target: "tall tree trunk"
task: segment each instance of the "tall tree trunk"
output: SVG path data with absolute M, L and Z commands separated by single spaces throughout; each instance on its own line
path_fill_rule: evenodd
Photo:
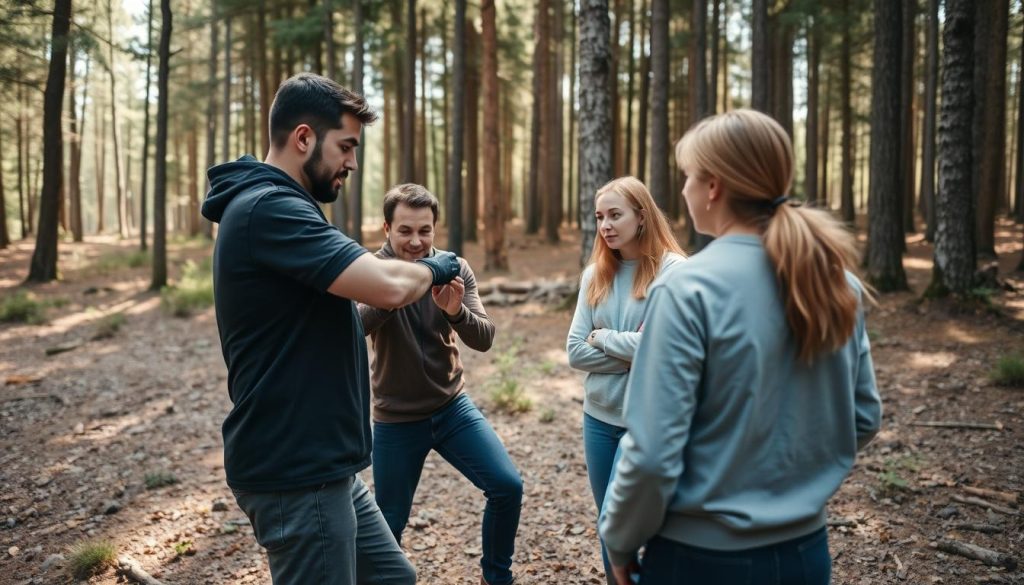
M 622 49 L 620 43 L 620 37 L 623 8 L 622 10 L 623 0 L 613 0 L 612 12 L 614 19 L 611 24 L 610 38 L 611 55 L 610 94 L 612 113 L 612 144 L 613 170 L 614 176 L 620 176 L 624 173 L 623 152 L 621 142 L 622 128 L 619 85 L 620 85 L 619 61 L 621 57 Z
M 710 55 L 711 69 L 709 77 L 709 85 L 708 89 L 709 101 L 707 115 L 713 115 L 717 106 L 718 90 L 719 64 L 719 52 L 721 27 L 720 0 L 712 0 L 711 45 L 711 51 Z
M 1017 222 L 1024 222 L 1024 41 L 1021 41 L 1021 56 L 1018 67 L 1018 82 L 1017 97 L 1018 101 L 1016 147 L 1016 166 L 1015 197 L 1014 211 Z M 1022 255 L 1019 270 L 1024 270 L 1024 255 Z M 930 0 L 936 2 L 939 0 Z M 1024 12 L 1024 6 L 1021 11 Z
M 576 210 L 578 198 L 578 191 L 575 187 L 575 178 L 578 174 L 578 167 L 576 163 L 576 151 L 575 147 L 577 143 L 576 128 L 576 121 L 577 117 L 576 106 L 578 102 L 576 94 L 576 81 L 578 73 L 576 47 L 577 49 L 577 36 L 576 27 L 578 19 L 576 12 L 576 1 L 572 0 L 571 4 L 570 35 L 569 99 L 567 103 L 569 114 L 568 136 L 567 141 L 569 150 L 567 168 L 567 184 L 566 191 L 568 203 L 567 207 L 568 223 L 578 225 Z
M 916 48 L 916 34 L 914 21 L 917 10 L 917 0 L 902 0 L 902 21 L 901 42 L 902 46 L 901 63 L 900 123 L 901 130 L 900 145 L 900 166 L 899 175 L 901 191 L 903 196 L 900 208 L 902 228 L 908 235 L 916 232 L 914 217 L 915 183 L 914 179 L 916 163 L 914 133 L 914 115 L 913 98 L 915 91 L 914 75 Z M 905 238 L 901 249 L 906 250 Z
M 140 212 L 139 220 L 140 234 L 140 249 L 144 251 L 147 249 L 147 218 L 149 154 L 150 150 L 150 100 L 153 45 L 153 24 L 154 4 L 153 0 L 149 0 L 148 6 L 147 31 L 147 47 L 145 85 L 143 139 L 143 147 L 141 161 Z M 215 55 L 217 50 L 217 24 L 214 17 L 211 21 L 212 34 L 211 41 L 211 59 L 213 63 L 213 73 L 210 79 L 216 75 Z M 213 103 L 213 91 L 211 86 L 210 97 L 210 108 Z M 215 13 L 216 0 L 214 0 L 212 9 Z M 208 150 L 212 149 L 208 139 Z
M 366 134 L 364 131 L 360 146 L 357 150 L 357 164 L 360 170 L 354 174 L 351 180 L 351 213 L 352 227 L 350 235 L 358 244 L 363 242 L 362 232 L 363 214 L 363 168 L 365 152 L 367 145 Z M 362 1 L 354 0 L 353 4 L 355 37 L 355 45 L 353 49 L 353 63 L 352 90 L 361 95 L 364 91 L 364 74 L 365 28 Z
M 245 81 L 243 87 L 243 110 L 245 117 L 245 126 L 246 152 L 257 154 L 257 138 L 259 131 L 256 119 L 257 102 L 258 96 L 255 95 L 256 87 L 256 64 L 257 60 L 256 51 L 256 45 L 253 41 L 257 18 L 256 14 L 248 14 L 245 19 L 246 34 L 242 77 Z
M 564 33 L 564 0 L 553 0 L 552 21 L 553 25 L 549 35 L 550 53 L 548 101 L 548 131 L 549 147 L 547 189 L 546 197 L 545 230 L 546 241 L 553 244 L 559 241 L 559 230 L 562 220 L 562 180 L 564 167 L 562 101 L 562 82 L 563 76 L 562 63 L 564 55 L 562 48 Z
M 901 191 L 900 164 L 901 129 L 900 122 L 902 23 L 903 14 L 901 5 L 891 0 L 875 0 L 875 35 L 872 77 L 869 216 L 867 278 L 881 293 L 907 289 L 906 276 L 902 265 L 903 233 L 900 214 Z
M 109 60 L 108 65 L 110 69 L 110 90 L 111 134 L 113 149 L 113 159 L 115 174 L 116 205 L 118 222 L 118 231 L 121 238 L 126 238 L 128 234 L 125 213 L 125 205 L 124 186 L 122 182 L 121 161 L 121 155 L 119 145 L 119 136 L 116 89 L 115 56 L 112 42 L 108 45 L 109 51 L 108 56 Z M 108 0 L 107 5 L 108 32 L 111 40 L 113 39 L 112 16 L 112 1 Z
M 505 206 L 502 200 L 499 182 L 499 164 L 498 91 L 496 9 L 494 0 L 482 0 L 481 7 L 482 39 L 482 89 L 484 106 L 483 135 L 483 145 L 484 155 L 483 176 L 486 212 L 485 217 L 486 230 L 485 239 L 485 270 L 505 270 L 509 268 L 504 236 L 505 226 Z
M 752 90 L 751 107 L 766 113 L 771 113 L 769 81 L 770 77 L 771 65 L 769 59 L 771 48 L 768 26 L 768 0 L 752 0 Z
M 709 103 L 707 75 L 707 0 L 692 0 L 692 40 L 691 49 L 692 53 L 691 70 L 691 123 L 695 123 L 708 115 L 709 111 Z
M 46 86 L 44 93 L 43 146 L 43 184 L 40 203 L 39 231 L 31 261 L 27 282 L 48 282 L 57 279 L 58 240 L 57 235 L 57 209 L 60 190 L 61 168 L 63 163 L 61 125 L 61 116 L 67 65 L 68 34 L 70 27 L 72 8 L 72 0 L 55 0 L 51 32 L 51 55 Z
M 78 126 L 78 115 L 76 103 L 76 80 L 75 67 L 77 52 L 73 46 L 73 40 L 69 40 L 68 50 L 69 54 L 68 95 L 69 145 L 69 169 L 67 187 L 69 206 L 69 226 L 74 242 L 83 242 L 81 206 L 81 187 L 80 180 L 81 158 L 81 130 Z M 4 229 L 4 236 L 6 239 L 6 229 Z
M 474 25 L 470 20 L 467 24 L 467 62 L 465 119 L 466 177 L 464 208 L 465 241 L 478 242 L 477 230 L 479 206 L 479 135 L 479 90 L 481 81 L 479 49 L 480 45 L 480 34 Z
M 401 156 L 401 182 L 412 182 L 416 180 L 414 151 L 416 144 L 415 140 L 416 102 L 416 56 L 417 52 L 416 31 L 416 0 L 406 0 L 406 12 L 405 23 L 406 39 L 403 64 L 404 83 L 403 106 L 404 112 L 402 122 L 402 136 L 400 140 Z
M 269 152 L 270 146 L 269 124 L 268 124 L 273 92 L 268 78 L 267 47 L 266 0 L 258 0 L 257 17 L 256 66 L 258 81 L 260 114 L 259 118 L 261 153 L 265 155 Z
M 17 185 L 19 206 L 19 216 L 21 239 L 25 239 L 29 232 L 28 225 L 29 221 L 27 213 L 25 191 L 26 184 L 25 175 L 25 163 L 24 146 L 26 142 L 23 138 L 23 129 L 25 125 L 25 106 L 23 85 L 17 84 L 18 115 L 16 121 L 15 145 L 17 150 Z
M 158 103 L 156 136 L 154 202 L 154 239 L 153 248 L 151 290 L 159 290 L 167 284 L 166 221 L 167 188 L 168 86 L 170 51 L 170 42 L 172 31 L 172 17 L 170 0 L 160 0 L 162 17 L 159 47 L 158 78 Z
M 216 0 L 211 4 L 210 31 L 210 50 L 208 62 L 206 129 L 206 168 L 210 170 L 216 163 L 216 98 L 219 45 L 219 27 Z M 148 137 L 149 111 L 148 102 L 149 76 L 148 72 L 149 66 L 147 55 L 147 85 L 145 146 L 144 153 L 148 153 Z M 212 222 L 202 216 L 201 220 L 203 236 L 211 240 L 213 236 Z M 208 192 L 210 188 L 209 179 L 207 179 L 206 187 Z M 145 201 L 145 189 L 143 189 L 143 201 Z M 150 54 L 153 47 L 150 39 Z M 139 218 L 144 218 L 144 211 Z M 143 169 L 147 166 L 144 161 Z M 144 203 L 141 209 L 145 210 Z
M 819 114 L 818 97 L 821 47 L 819 16 L 811 15 L 806 28 L 807 34 L 808 60 L 807 97 L 807 111 L 806 118 L 804 195 L 807 202 L 813 205 L 818 203 L 817 183 L 818 179 L 818 152 L 819 148 L 818 139 L 819 133 L 818 126 Z
M 416 134 L 416 144 L 415 161 L 416 181 L 424 186 L 428 186 L 427 149 L 427 141 L 426 137 L 427 129 L 426 111 L 427 107 L 427 94 L 426 79 L 427 75 L 426 58 L 426 20 L 424 11 L 421 11 L 419 22 L 419 32 L 418 45 L 415 52 L 419 57 L 419 67 L 420 71 L 419 80 L 420 105 L 418 115 L 416 119 L 419 129 Z
M 451 87 L 455 89 L 453 95 L 451 125 L 451 153 L 448 159 L 447 202 L 448 232 L 449 236 L 448 249 L 459 256 L 463 255 L 462 175 L 465 135 L 465 122 L 466 112 L 464 87 L 466 83 L 466 8 L 467 0 L 455 0 L 454 41 L 453 48 L 453 76 Z
M 934 242 L 935 234 L 935 172 L 937 85 L 939 72 L 938 65 L 938 16 L 939 0 L 928 0 L 926 43 L 926 77 L 924 103 L 924 115 L 922 135 L 922 160 L 920 193 L 921 211 L 926 223 L 926 241 Z
M 221 155 L 224 161 L 229 161 L 235 158 L 232 154 L 230 145 L 231 123 L 231 115 L 232 47 L 232 14 L 226 13 L 224 20 L 225 32 L 224 55 L 224 77 L 222 102 Z
M 580 56 L 580 94 L 579 98 L 580 116 L 579 127 L 580 181 L 579 190 L 581 239 L 580 266 L 584 265 L 589 259 L 596 234 L 596 224 L 594 220 L 594 196 L 598 189 L 612 178 L 611 125 L 611 102 L 609 91 L 610 60 L 608 4 L 606 0 L 582 0 L 580 12 L 579 44 Z M 667 47 L 660 44 L 667 41 L 667 0 L 655 0 L 654 24 L 661 16 L 660 31 L 658 66 L 663 67 L 661 84 L 667 83 Z M 667 119 L 661 119 L 662 126 L 667 126 Z M 661 113 L 668 117 L 663 106 Z M 658 90 L 666 89 L 663 84 Z
M 104 140 L 106 133 L 106 120 L 101 102 L 102 91 L 97 91 L 97 101 L 94 114 L 96 121 L 94 131 L 94 146 L 95 152 L 94 161 L 97 207 L 97 234 L 103 234 L 105 227 L 105 181 L 106 145 Z
M 447 10 L 442 10 L 440 16 L 440 23 L 442 47 L 441 55 L 442 69 L 442 95 L 443 105 L 442 118 L 446 123 L 442 124 L 443 155 L 442 164 L 443 173 L 439 175 L 440 192 L 444 193 L 446 198 L 449 192 L 448 179 L 450 160 L 450 138 L 448 121 L 453 120 L 450 105 L 451 82 L 448 59 L 448 41 Z M 448 222 L 447 212 L 445 212 L 445 222 Z
M 650 108 L 651 67 L 650 50 L 651 46 L 650 21 L 647 17 L 649 4 L 648 0 L 643 0 L 644 5 L 642 23 L 642 31 L 640 67 L 640 77 L 641 81 L 639 101 L 639 111 L 637 129 L 637 162 L 636 173 L 639 180 L 643 181 L 647 168 L 648 137 L 649 133 L 648 116 Z
M 637 37 L 636 33 L 637 17 L 636 13 L 635 0 L 629 0 L 627 8 L 629 16 L 629 35 L 627 43 L 628 50 L 627 73 L 627 86 L 625 103 L 626 109 L 626 124 L 624 140 L 625 151 L 623 158 L 624 174 L 629 175 L 635 174 L 633 163 L 634 121 L 633 114 L 634 110 L 635 92 L 636 59 L 635 57 Z
M 334 40 L 334 25 L 332 0 L 323 0 L 323 38 L 325 49 L 325 68 L 324 75 L 331 79 L 336 79 L 338 72 L 336 61 L 336 56 L 337 50 Z
M 6 205 L 6 196 L 4 188 L 3 172 L 0 172 L 0 249 L 6 249 L 11 243 L 7 222 Z M 2 127 L 0 127 L 0 171 L 3 167 L 2 153 L 3 155 L 3 134 Z
M 194 120 L 190 125 L 187 135 L 188 179 L 187 189 L 188 207 L 187 227 L 189 236 L 194 237 L 198 236 L 200 232 L 199 212 L 200 202 L 200 196 L 198 180 L 199 171 L 198 156 L 199 136 Z
M 832 84 L 832 72 L 830 68 L 826 78 L 824 103 L 821 113 L 821 131 L 819 132 L 821 148 L 821 169 L 820 186 L 818 190 L 820 205 L 828 209 L 832 209 L 833 198 L 829 186 L 830 148 L 832 137 L 830 132 L 831 118 Z
M 850 19 L 852 15 L 849 4 L 850 0 L 842 0 L 842 7 L 844 18 L 842 33 L 840 53 L 840 86 L 842 139 L 841 148 L 841 216 L 846 225 L 853 226 L 855 222 L 855 214 L 853 188 L 854 170 L 853 120 L 851 86 L 852 88 L 851 28 Z
M 791 16 L 782 12 L 775 15 L 770 21 L 769 27 L 774 41 L 770 43 L 774 50 L 770 65 L 771 77 L 769 84 L 770 88 L 772 114 L 792 139 L 793 135 L 793 69 L 795 33 L 795 27 L 787 21 Z
M 650 133 L 651 138 L 650 155 L 650 190 L 658 207 L 664 211 L 668 211 L 669 193 L 667 157 L 669 156 L 669 141 L 668 132 L 669 126 L 668 105 L 670 54 L 668 29 L 669 15 L 668 0 L 652 0 L 651 33 L 651 110 Z
M 722 10 L 725 22 L 724 28 L 726 33 L 723 39 L 721 54 L 722 84 L 721 92 L 722 103 L 721 101 L 722 112 L 728 111 L 730 106 L 729 93 L 729 48 L 728 25 L 729 19 L 728 0 L 721 0 L 723 5 Z
M 976 261 L 974 230 L 975 226 L 972 190 L 972 122 L 974 111 L 974 86 L 972 69 L 974 65 L 974 8 L 972 0 L 946 0 L 941 73 L 941 92 L 943 97 L 940 109 L 938 132 L 938 190 L 936 200 L 936 224 L 933 279 L 930 288 L 935 293 L 966 293 L 974 286 Z
M 973 155 L 977 173 L 974 177 L 974 192 L 977 198 L 976 251 L 981 257 L 995 258 L 994 235 L 996 207 L 1002 191 L 1002 176 L 1005 163 L 1005 112 L 1006 50 L 1008 7 L 1009 3 L 1004 0 L 980 0 L 974 4 L 976 9 L 974 66 L 975 100 L 974 151 Z
M 548 0 L 538 0 L 534 17 L 534 35 L 535 41 L 533 57 L 531 139 L 528 186 L 524 197 L 525 234 L 535 234 L 539 231 L 545 178 L 541 161 L 548 160 L 545 156 L 546 142 L 542 136 L 547 130 L 544 121 L 545 111 L 544 104 L 547 88 L 546 70 L 549 64 L 547 56 Z

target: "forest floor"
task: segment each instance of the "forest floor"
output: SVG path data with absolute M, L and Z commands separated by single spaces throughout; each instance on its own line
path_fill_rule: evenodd
M 88 540 L 106 540 L 166 584 L 269 583 L 266 559 L 224 481 L 220 425 L 229 408 L 225 374 L 212 307 L 184 319 L 167 314 L 157 293 L 148 292 L 149 268 L 126 261 L 136 244 L 94 237 L 83 244 L 60 244 L 62 281 L 28 289 L 49 305 L 45 324 L 0 324 L 0 539 L 0 583 L 29 584 L 70 583 L 69 548 Z M 835 583 L 1024 583 L 1024 521 L 1019 504 L 1024 487 L 1024 388 L 998 387 L 989 378 L 999 356 L 1024 351 L 1024 274 L 1012 272 L 1021 256 L 1021 226 L 999 224 L 1000 277 L 1014 289 L 995 293 L 975 310 L 956 310 L 947 303 L 920 300 L 931 274 L 932 248 L 918 236 L 909 238 L 905 265 L 913 292 L 884 295 L 868 317 L 874 358 L 885 411 L 882 433 L 864 452 L 829 508 Z M 495 346 L 486 355 L 464 350 L 468 392 L 487 414 L 523 474 L 526 495 L 514 561 L 521 584 L 602 584 L 594 506 L 586 477 L 581 438 L 582 375 L 568 367 L 564 350 L 571 309 L 529 303 L 488 309 L 499 330 Z M 420 483 L 404 545 L 424 584 L 478 583 L 483 496 L 434 453 Z M 561 244 L 551 246 L 511 229 L 510 274 L 485 274 L 481 246 L 469 245 L 466 255 L 481 281 L 576 278 L 579 234 L 566 233 Z M 33 243 L 21 242 L 0 253 L 0 295 L 12 295 L 26 273 Z M 1017 570 L 993 567 L 936 548 L 941 539 L 970 543 L 1013 557 Z M 533 402 L 529 411 L 513 415 L 496 409 L 493 394 L 500 381 L 511 381 Z M 185 260 L 209 256 L 208 244 L 177 240 L 170 245 L 171 278 L 179 278 Z M 1011 494 L 1012 502 L 985 495 L 992 508 L 969 504 L 970 486 Z M 947 428 L 917 425 L 934 421 L 984 423 L 994 428 Z M 119 582 L 112 568 L 87 582 L 106 585 Z

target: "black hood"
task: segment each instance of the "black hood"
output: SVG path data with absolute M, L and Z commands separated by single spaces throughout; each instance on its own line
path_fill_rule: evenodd
M 209 220 L 216 223 L 220 221 L 228 205 L 236 196 L 254 186 L 272 184 L 280 186 L 282 190 L 294 192 L 296 196 L 304 197 L 315 204 L 315 200 L 303 187 L 282 170 L 274 166 L 260 162 L 251 155 L 245 155 L 237 160 L 212 167 L 208 171 L 208 178 L 211 186 L 202 207 L 202 215 Z

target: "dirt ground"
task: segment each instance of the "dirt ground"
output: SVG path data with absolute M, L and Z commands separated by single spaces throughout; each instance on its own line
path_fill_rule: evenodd
M 61 244 L 62 281 L 30 289 L 41 299 L 57 300 L 43 325 L 0 325 L 0 478 L 0 584 L 72 583 L 65 561 L 70 546 L 88 539 L 105 539 L 166 584 L 270 583 L 266 560 L 224 482 L 220 426 L 229 406 L 213 308 L 188 318 L 173 318 L 160 308 L 160 296 L 147 291 L 148 268 L 96 271 L 98 260 L 114 252 L 131 250 L 135 244 L 95 237 L 82 244 Z M 999 356 L 1024 350 L 1024 274 L 1012 272 L 1021 255 L 1021 227 L 1005 223 L 999 229 L 1000 277 L 1014 289 L 993 295 L 993 307 L 954 312 L 948 304 L 919 301 L 931 272 L 931 247 L 918 236 L 908 238 L 907 272 L 914 292 L 886 295 L 868 317 L 878 378 L 885 408 L 882 434 L 866 450 L 829 508 L 835 583 L 1024 583 L 1024 518 L 1017 503 L 1024 488 L 1024 389 L 994 386 L 988 376 Z M 469 393 L 491 420 L 524 475 L 525 498 L 515 560 L 518 579 L 525 584 L 602 584 L 594 508 L 586 478 L 581 439 L 582 375 L 567 366 L 564 347 L 571 311 L 534 303 L 488 309 L 499 329 L 495 347 L 486 354 L 464 351 Z M 478 583 L 483 496 L 438 457 L 431 455 L 417 494 L 404 545 L 424 584 Z M 571 232 L 554 248 L 512 229 L 510 275 L 484 274 L 481 246 L 469 244 L 466 255 L 482 281 L 574 278 L 577 274 L 578 236 Z M 532 410 L 516 415 L 496 412 L 489 388 L 503 366 L 532 400 Z M 31 241 L 0 251 L 0 294 L 11 294 L 27 271 Z M 969 543 L 1012 556 L 1018 569 L 991 567 L 936 548 L 944 538 Z M 195 242 L 177 242 L 171 246 L 172 278 L 180 273 L 183 259 L 209 255 L 208 246 Z M 1017 502 L 989 499 L 998 509 L 963 503 L 971 486 L 1017 495 Z M 111 338 L 91 340 L 104 315 L 124 313 L 125 323 Z M 934 421 L 984 423 L 993 429 L 948 428 L 916 425 Z M 161 473 L 177 479 L 175 484 L 146 490 L 146 476 Z M 88 580 L 99 585 L 121 582 L 112 569 Z M 48 357 L 46 349 L 77 345 L 69 351 Z

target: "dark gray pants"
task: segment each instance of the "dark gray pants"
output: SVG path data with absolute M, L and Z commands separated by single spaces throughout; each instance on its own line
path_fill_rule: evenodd
M 357 475 L 343 480 L 316 487 L 290 491 L 261 493 L 234 491 L 237 503 L 249 519 L 259 543 L 267 552 L 274 585 L 413 585 L 416 581 L 415 570 L 398 545 L 367 487 Z

